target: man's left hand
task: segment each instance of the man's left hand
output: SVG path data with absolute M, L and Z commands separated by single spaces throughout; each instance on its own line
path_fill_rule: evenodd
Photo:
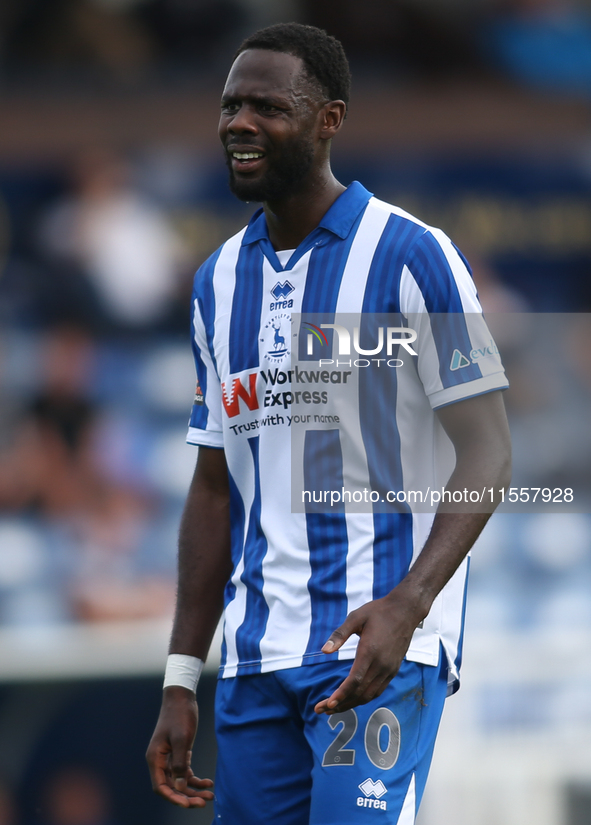
M 396 674 L 407 651 L 414 631 L 422 618 L 395 589 L 388 596 L 368 603 L 349 614 L 343 624 L 333 632 L 321 650 L 326 654 L 336 652 L 352 634 L 358 634 L 360 639 L 351 672 L 330 697 L 319 702 L 315 707 L 315 713 L 340 713 L 361 704 L 365 704 L 381 694 Z

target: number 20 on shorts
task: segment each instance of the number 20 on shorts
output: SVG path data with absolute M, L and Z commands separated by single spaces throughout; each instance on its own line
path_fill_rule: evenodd
M 365 730 L 364 739 L 365 750 L 369 759 L 375 767 L 387 770 L 394 766 L 398 758 L 400 750 L 400 724 L 393 712 L 387 708 L 381 707 L 374 711 L 368 720 Z M 329 716 L 327 722 L 333 730 L 342 725 L 336 737 L 324 753 L 322 767 L 339 766 L 352 766 L 355 762 L 356 749 L 346 747 L 355 735 L 358 727 L 358 718 L 354 708 L 347 711 Z M 381 741 L 383 728 L 387 730 L 387 744 L 384 750 Z

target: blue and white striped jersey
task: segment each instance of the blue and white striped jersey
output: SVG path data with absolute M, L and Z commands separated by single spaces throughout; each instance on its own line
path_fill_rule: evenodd
M 323 655 L 319 649 L 351 610 L 390 591 L 405 576 L 428 536 L 434 514 L 407 507 L 398 512 L 292 512 L 291 473 L 291 321 L 292 313 L 334 319 L 338 313 L 398 313 L 402 318 L 417 314 L 424 319 L 419 332 L 417 367 L 399 376 L 388 413 L 388 436 L 384 444 L 398 475 L 397 486 L 407 489 L 437 484 L 451 447 L 433 411 L 439 407 L 508 385 L 495 348 L 482 348 L 483 336 L 490 342 L 485 324 L 454 323 L 455 335 L 442 333 L 434 319 L 438 313 L 455 313 L 455 318 L 482 317 L 475 289 L 463 258 L 444 233 L 375 198 L 355 181 L 335 202 L 315 229 L 282 265 L 269 240 L 263 210 L 257 211 L 246 228 L 227 241 L 197 272 L 193 300 L 193 348 L 199 382 L 188 433 L 188 443 L 225 449 L 230 476 L 233 574 L 226 588 L 221 676 L 228 677 L 354 657 L 358 637 L 349 640 L 337 654 Z M 460 663 L 467 567 L 467 559 L 437 598 L 428 617 L 414 635 L 407 659 L 436 666 L 441 643 L 447 653 L 452 679 L 456 679 Z M 321 380 L 302 397 L 312 413 L 321 413 L 326 390 Z M 320 440 L 334 431 L 319 427 Z M 486 357 L 470 359 L 471 350 Z

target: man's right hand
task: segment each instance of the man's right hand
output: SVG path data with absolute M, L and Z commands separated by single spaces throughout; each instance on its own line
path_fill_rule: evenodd
M 198 709 L 194 694 L 185 688 L 178 686 L 164 688 L 162 705 L 158 721 L 146 754 L 146 758 L 149 766 L 153 790 L 171 802 L 185 808 L 205 807 L 207 801 L 213 800 L 213 782 L 209 779 L 200 779 L 193 774 L 190 763 L 193 743 L 197 729 L 198 717 Z

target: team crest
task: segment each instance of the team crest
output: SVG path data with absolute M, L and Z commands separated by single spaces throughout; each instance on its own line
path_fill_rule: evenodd
M 272 317 L 263 328 L 263 336 L 260 340 L 264 345 L 264 357 L 268 360 L 274 363 L 280 363 L 286 359 L 290 354 L 289 345 L 289 339 L 291 332 L 291 316 L 285 313 L 281 313 Z

